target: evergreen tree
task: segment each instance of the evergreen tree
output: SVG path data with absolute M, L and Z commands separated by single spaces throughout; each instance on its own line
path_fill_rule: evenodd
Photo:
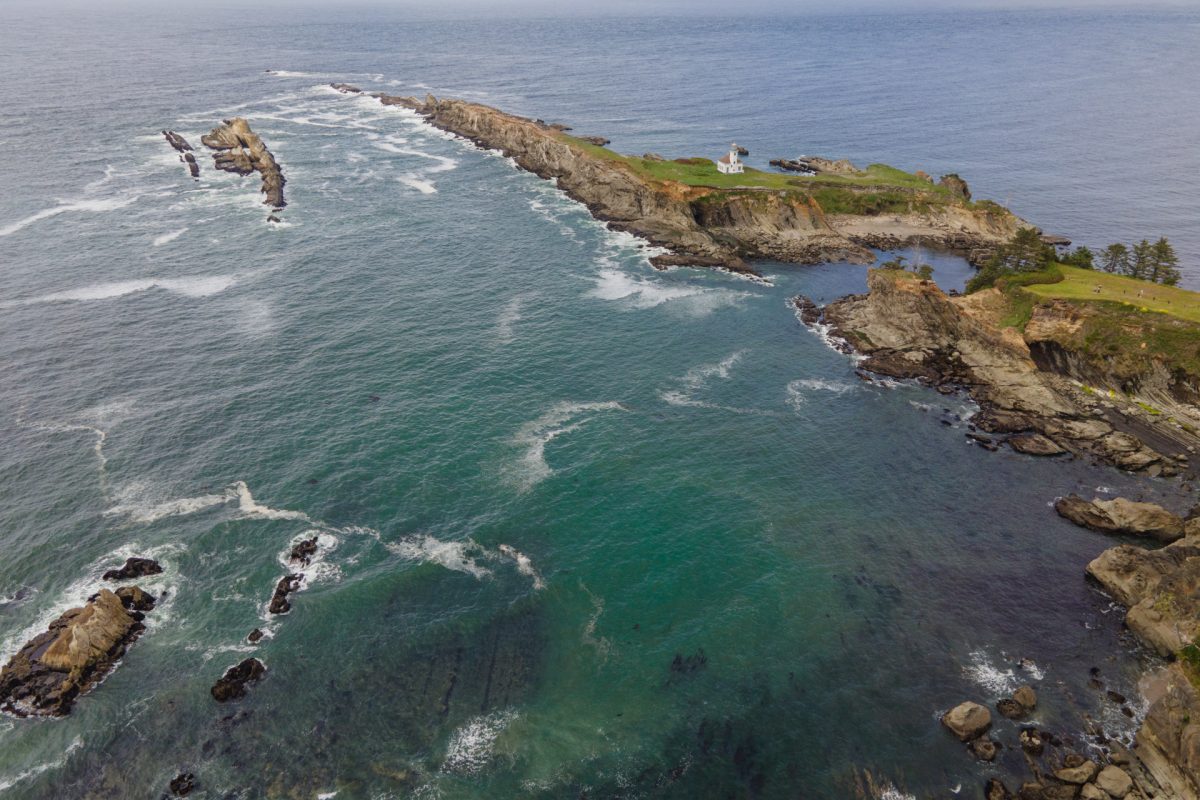
M 934 272 L 934 270 L 932 266 L 928 264 L 920 264 L 914 266 L 914 271 L 921 280 L 931 280 Z
M 1149 280 L 1154 269 L 1154 257 L 1153 246 L 1145 239 L 1134 246 L 1132 260 L 1127 275 L 1136 279 Z
M 1172 246 L 1165 237 L 1161 237 L 1151 248 L 1153 263 L 1153 268 L 1151 280 L 1170 286 L 1175 286 L 1181 278 L 1181 274 L 1178 268 L 1179 260 Z
M 891 270 L 903 270 L 906 268 L 905 264 L 906 258 L 901 255 L 897 255 L 894 259 L 881 263 L 879 268 Z
M 1060 262 L 1066 264 L 1080 268 L 1091 270 L 1095 268 L 1095 255 L 1088 247 L 1082 246 L 1060 258 Z
M 1114 243 L 1107 247 L 1101 256 L 1101 267 L 1105 272 L 1113 274 L 1128 274 L 1130 262 L 1129 250 L 1124 244 Z

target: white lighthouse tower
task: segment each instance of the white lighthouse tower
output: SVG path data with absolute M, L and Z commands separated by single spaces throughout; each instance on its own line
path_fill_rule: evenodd
M 732 143 L 728 154 L 720 158 L 717 163 L 718 171 L 724 174 L 742 174 L 744 170 L 744 166 L 739 157 L 738 153 L 739 149 L 737 143 Z

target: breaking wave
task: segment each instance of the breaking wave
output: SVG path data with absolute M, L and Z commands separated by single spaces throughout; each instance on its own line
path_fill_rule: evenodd
M 166 244 L 178 238 L 189 229 L 185 227 L 180 229 L 167 233 L 158 236 L 153 239 L 152 244 L 153 246 L 158 247 Z
M 442 768 L 444 772 L 471 774 L 476 773 L 483 769 L 492 759 L 497 738 L 518 715 L 515 711 L 507 710 L 473 718 L 453 732 L 450 738 Z
M 75 289 L 52 293 L 24 300 L 7 303 L 5 307 L 65 302 L 80 302 L 113 299 L 154 289 L 162 289 L 171 293 L 193 298 L 207 297 L 224 291 L 236 284 L 237 278 L 232 275 L 216 275 L 174 279 L 160 278 L 102 283 Z
M 77 212 L 103 212 L 120 209 L 133 203 L 138 199 L 137 195 L 129 197 L 104 199 L 82 200 L 66 203 L 41 211 L 0 228 L 0 236 L 8 236 L 40 221 L 66 213 Z
M 469 574 L 478 579 L 483 579 L 491 575 L 491 571 L 477 562 L 476 557 L 486 557 L 486 551 L 472 540 L 454 542 L 442 541 L 430 535 L 409 537 L 398 542 L 389 543 L 385 545 L 388 550 L 402 558 L 415 561 L 436 563 L 450 570 Z

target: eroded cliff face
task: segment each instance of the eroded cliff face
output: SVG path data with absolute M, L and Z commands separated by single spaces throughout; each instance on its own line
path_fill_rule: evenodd
M 1039 308 L 1025 334 L 999 323 L 1008 303 L 996 289 L 951 299 L 932 283 L 902 272 L 877 270 L 869 276 L 869 294 L 841 299 L 825 308 L 824 319 L 855 350 L 866 356 L 863 369 L 898 378 L 915 378 L 934 386 L 963 386 L 983 408 L 974 423 L 989 433 L 1014 435 L 1013 444 L 1020 449 L 1037 435 L 1038 450 L 1045 454 L 1066 451 L 1088 455 L 1126 470 L 1171 475 L 1188 468 L 1189 449 L 1200 445 L 1197 429 L 1168 414 L 1147 412 L 1144 396 L 1095 390 L 1128 383 L 1129 375 L 1109 373 L 1104 362 L 1076 348 L 1073 339 L 1061 333 L 1074 325 L 1066 309 Z M 1155 385 L 1158 366 L 1144 359 L 1141 385 Z M 1053 363 L 1043 356 L 1052 346 L 1062 353 Z M 1085 388 L 1076 377 L 1086 369 L 1092 382 Z M 1066 361 L 1075 365 L 1070 369 L 1055 368 Z M 1180 413 L 1196 414 L 1196 409 L 1180 408 Z
M 971 207 L 959 200 L 926 208 L 914 193 L 910 211 L 900 214 L 827 214 L 816 198 L 802 190 L 788 191 L 759 188 L 716 189 L 647 178 L 634 172 L 619 156 L 588 151 L 562 135 L 562 127 L 514 116 L 483 105 L 428 96 L 423 100 L 379 94 L 380 103 L 411 107 L 435 126 L 512 157 L 521 168 L 556 182 L 569 196 L 585 204 L 594 215 L 616 229 L 633 233 L 673 252 L 653 259 L 656 265 L 685 264 L 720 266 L 739 272 L 754 272 L 745 259 L 763 258 L 798 263 L 837 261 L 874 263 L 871 247 L 895 247 L 919 239 L 929 246 L 958 250 L 968 254 L 986 251 L 1009 238 L 1024 222 L 1000 208 Z M 873 187 L 861 187 L 863 195 L 871 194 Z

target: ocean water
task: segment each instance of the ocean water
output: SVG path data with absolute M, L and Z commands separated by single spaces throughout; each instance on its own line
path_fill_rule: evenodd
M 8 6 L 1 26 L 0 359 L 0 658 L 100 586 L 99 574 L 132 554 L 158 557 L 167 571 L 144 584 L 164 598 L 119 668 L 63 721 L 0 720 L 0 797 L 159 797 L 176 773 L 195 772 L 201 797 L 848 797 L 861 774 L 914 796 L 976 796 L 986 776 L 1017 774 L 1018 753 L 979 766 L 937 724 L 938 713 L 966 698 L 989 702 L 1027 681 L 1043 698 L 1036 721 L 1077 739 L 1086 713 L 1122 737 L 1137 725 L 1086 685 L 1090 666 L 1128 696 L 1148 658 L 1122 633 L 1119 610 L 1083 579 L 1083 565 L 1112 542 L 1059 520 L 1048 503 L 1071 490 L 1178 499 L 1179 485 L 1086 465 L 981 451 L 963 438 L 970 402 L 908 385 L 859 382 L 853 362 L 797 322 L 787 299 L 800 292 L 823 302 L 866 286 L 862 266 L 760 264 L 767 283 L 701 270 L 653 271 L 638 240 L 608 231 L 549 184 L 395 109 L 327 89 L 329 80 L 392 92 L 458 95 L 611 136 L 618 150 L 676 155 L 716 152 L 732 137 L 752 148 L 751 163 L 807 152 L 964 175 L 976 191 L 1085 244 L 1167 234 L 1184 257 L 1185 284 L 1200 289 L 1196 127 L 1200 16 L 1187 13 L 1012 13 L 722 19 L 578 17 L 456 20 L 368 10 L 294 10 L 264 18 L 241 10 Z M 231 114 L 245 115 L 274 151 L 288 178 L 284 224 L 269 225 L 254 180 L 215 172 L 201 150 L 202 178 L 193 182 L 157 131 L 172 127 L 191 141 Z M 292 542 L 317 533 L 321 552 L 288 616 L 270 618 L 265 608 Z M 253 652 L 269 671 L 244 701 L 218 707 L 207 691 L 223 670 Z M 958 287 L 970 272 L 960 258 L 936 256 L 937 279 Z M 255 626 L 269 633 L 257 648 L 244 643 Z

